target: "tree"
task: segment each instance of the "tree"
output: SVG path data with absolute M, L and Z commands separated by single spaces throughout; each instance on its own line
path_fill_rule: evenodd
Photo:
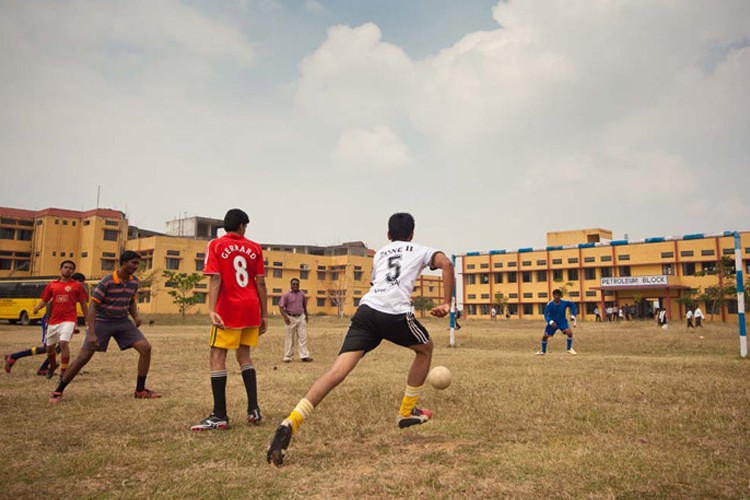
M 343 317 L 344 313 L 344 309 L 348 292 L 348 265 L 344 264 L 345 265 L 333 266 L 331 268 L 331 284 L 328 289 L 328 297 L 332 305 L 334 305 L 337 309 L 337 317 Z
M 495 303 L 497 307 L 497 313 L 500 315 L 504 314 L 507 306 L 510 300 L 501 292 L 497 292 L 494 296 Z
M 701 292 L 699 292 L 698 299 L 705 302 L 708 309 L 707 313 L 711 314 L 711 320 L 713 320 L 713 315 L 721 311 L 724 305 L 728 300 L 737 295 L 735 268 L 734 260 L 728 256 L 723 256 L 718 262 L 716 268 L 705 270 L 695 273 L 696 276 L 717 275 L 718 279 L 717 285 L 708 286 Z
M 684 305 L 686 309 L 690 309 L 695 307 L 698 305 L 698 301 L 700 297 L 699 293 L 699 289 L 688 289 L 683 291 L 682 296 L 676 300 L 679 304 Z
M 173 299 L 173 303 L 177 305 L 181 316 L 184 319 L 186 312 L 196 304 L 201 296 L 193 292 L 195 285 L 201 282 L 205 277 L 197 273 L 178 273 L 174 271 L 164 270 L 162 276 L 167 279 L 165 286 L 172 289 L 167 291 Z
M 425 311 L 430 310 L 434 307 L 433 299 L 429 297 L 418 296 L 413 299 L 413 303 L 415 310 L 420 311 L 421 317 L 425 317 Z
M 139 281 L 139 294 L 143 293 L 147 293 L 151 296 L 156 296 L 159 290 L 158 283 L 162 274 L 161 269 L 151 269 L 147 270 L 144 268 L 140 268 L 135 274 Z M 143 266 L 144 262 L 142 259 L 141 266 Z
M 569 289 L 573 286 L 573 283 L 569 281 L 564 283 L 562 279 L 558 278 L 558 279 L 554 280 L 557 285 L 556 288 L 560 290 L 562 293 L 563 297 L 567 296 L 567 293 Z

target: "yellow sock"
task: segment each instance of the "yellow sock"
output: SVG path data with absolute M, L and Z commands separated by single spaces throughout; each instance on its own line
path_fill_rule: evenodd
M 303 398 L 294 409 L 286 419 L 291 422 L 293 434 L 296 433 L 300 425 L 301 425 L 305 418 L 309 417 L 314 409 L 313 404 L 309 401 L 307 399 Z
M 404 396 L 402 400 L 401 406 L 399 412 L 401 416 L 406 417 L 410 416 L 412 411 L 415 407 L 424 386 L 420 386 L 416 387 L 407 385 Z
M 46 353 L 46 347 L 38 348 L 40 347 L 34 347 L 30 350 L 32 351 L 32 355 L 36 355 Z

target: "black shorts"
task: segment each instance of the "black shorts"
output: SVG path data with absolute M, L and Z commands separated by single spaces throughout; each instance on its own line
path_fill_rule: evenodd
M 368 352 L 376 348 L 383 339 L 401 346 L 408 347 L 419 344 L 426 344 L 430 342 L 428 331 L 417 321 L 412 313 L 398 314 L 387 314 L 364 305 L 359 307 L 351 320 L 351 324 L 338 354 L 347 352 L 362 351 Z

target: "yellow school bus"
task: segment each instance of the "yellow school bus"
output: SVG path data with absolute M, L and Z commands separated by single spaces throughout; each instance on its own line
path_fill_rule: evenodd
M 43 308 L 36 316 L 32 311 L 40 300 L 43 290 L 48 283 L 59 277 L 20 278 L 0 279 L 0 320 L 6 320 L 13 324 L 27 325 L 39 322 L 46 312 Z M 83 283 L 84 288 L 89 294 L 89 283 Z M 79 304 L 78 309 L 79 318 L 84 317 Z

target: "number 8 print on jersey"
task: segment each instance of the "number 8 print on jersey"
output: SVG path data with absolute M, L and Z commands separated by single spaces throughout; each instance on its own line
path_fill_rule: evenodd
M 237 329 L 256 327 L 260 325 L 260 304 L 255 280 L 255 276 L 265 276 L 262 249 L 258 244 L 240 235 L 233 233 L 228 233 L 223 236 L 209 242 L 206 255 L 206 260 L 203 274 L 208 275 L 221 275 L 221 285 L 216 306 L 216 311 L 222 318 L 226 328 Z

